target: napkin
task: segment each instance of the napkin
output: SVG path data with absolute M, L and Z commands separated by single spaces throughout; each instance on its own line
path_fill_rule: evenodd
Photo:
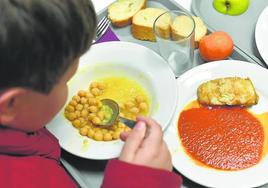
M 115 34 L 110 27 L 109 27 L 106 32 L 95 44 L 104 42 L 115 41 L 119 41 L 119 39 Z

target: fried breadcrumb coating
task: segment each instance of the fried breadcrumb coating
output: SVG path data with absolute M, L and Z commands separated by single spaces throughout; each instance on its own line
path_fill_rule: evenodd
M 198 99 L 199 103 L 206 105 L 238 105 L 247 107 L 250 106 L 257 104 L 259 98 L 255 90 L 254 86 L 252 82 L 249 78 L 231 77 L 225 77 L 227 78 L 222 78 L 209 81 L 202 84 L 198 87 L 197 91 Z

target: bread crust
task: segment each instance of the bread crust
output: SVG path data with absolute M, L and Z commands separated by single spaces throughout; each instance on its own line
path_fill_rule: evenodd
M 135 39 L 143 40 L 147 40 L 155 42 L 156 40 L 156 39 L 153 32 L 153 28 L 145 26 L 139 25 L 133 22 L 132 27 L 132 33 L 133 37 L 137 38 Z
M 151 22 L 155 16 L 159 14 L 160 15 L 164 13 L 165 11 L 165 10 L 154 8 L 148 8 L 148 10 L 143 10 L 145 11 L 141 13 L 141 12 L 137 13 L 133 18 L 132 29 L 132 34 L 134 38 L 141 40 L 151 41 L 154 42 L 156 41 L 156 37 L 154 33 L 153 23 L 147 24 L 142 23 L 138 18 L 141 16 L 137 14 L 139 14 L 140 13 L 141 15 L 149 13 L 153 15 L 154 16 L 150 18 Z M 160 26 L 156 26 L 157 32 L 160 37 L 167 39 L 170 37 L 170 28 L 169 24 L 165 25 L 161 24 L 158 25 Z M 157 19 L 157 18 L 158 17 L 154 18 Z
M 202 20 L 202 26 L 201 26 L 198 24 L 197 23 L 194 17 L 193 16 L 195 23 L 195 32 L 194 41 L 194 45 L 196 49 L 199 47 L 199 43 L 202 37 L 206 35 L 207 33 L 207 28 L 203 22 Z M 176 29 L 174 29 L 171 25 L 171 35 L 174 41 L 175 40 L 182 40 L 186 38 L 187 36 L 182 35 L 177 32 Z M 202 30 L 201 36 L 200 38 L 196 38 L 196 33 L 197 29 L 199 32 L 201 28 Z M 199 34 L 200 36 L 200 33 Z
M 142 7 L 135 13 L 131 16 L 127 18 L 120 20 L 115 20 L 111 18 L 109 13 L 108 14 L 108 18 L 111 20 L 112 24 L 116 27 L 123 27 L 127 25 L 130 25 L 132 23 L 132 19 L 135 14 L 141 10 L 145 8 L 146 8 L 147 2 L 147 0 L 144 0 Z M 108 13 L 109 11 L 109 9 L 108 7 Z

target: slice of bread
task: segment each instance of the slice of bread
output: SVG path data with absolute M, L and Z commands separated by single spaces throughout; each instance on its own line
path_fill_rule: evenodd
M 108 7 L 108 17 L 111 21 L 114 26 L 121 27 L 131 24 L 132 20 L 132 18 L 137 12 L 146 7 L 147 0 L 119 0 L 115 2 Z
M 134 37 L 141 40 L 156 41 L 156 38 L 153 31 L 153 25 L 155 21 L 159 16 L 165 12 L 166 12 L 166 10 L 155 8 L 148 8 L 141 10 L 136 14 L 134 16 L 132 22 L 132 33 Z M 159 34 L 164 37 L 167 38 L 169 37 L 169 33 L 170 27 L 169 29 L 170 18 L 171 17 L 167 16 L 166 17 L 160 20 L 156 26 Z
M 191 34 L 193 26 L 192 20 L 188 17 L 183 15 L 181 16 L 176 17 L 171 26 L 171 30 L 173 39 L 176 40 L 183 39 L 187 37 Z M 193 16 L 193 17 L 195 24 L 195 48 L 198 48 L 199 42 L 203 36 L 205 36 L 207 33 L 207 28 L 201 18 Z
M 195 22 L 195 47 L 198 48 L 199 44 L 200 41 L 202 37 L 204 37 L 207 33 L 207 28 L 203 21 L 200 17 L 197 17 L 193 16 L 193 18 Z

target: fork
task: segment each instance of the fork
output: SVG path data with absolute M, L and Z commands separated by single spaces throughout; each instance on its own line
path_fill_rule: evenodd
M 94 41 L 93 39 L 93 43 L 94 43 L 99 39 L 105 34 L 107 30 L 110 25 L 111 21 L 109 20 L 107 16 L 104 16 L 98 23 L 96 31 L 96 35 Z

